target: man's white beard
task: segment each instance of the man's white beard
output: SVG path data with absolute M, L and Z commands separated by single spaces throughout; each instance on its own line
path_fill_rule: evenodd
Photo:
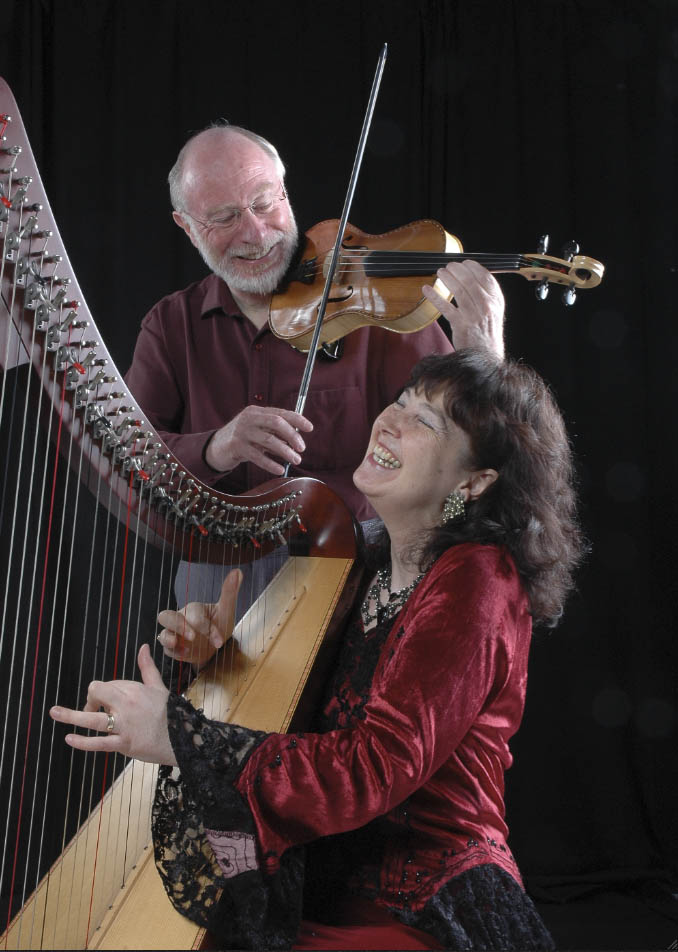
M 210 270 L 223 279 L 230 288 L 236 291 L 265 295 L 272 293 L 279 285 L 288 268 L 296 249 L 298 237 L 298 228 L 292 216 L 289 227 L 285 230 L 273 230 L 270 236 L 261 245 L 245 244 L 231 247 L 220 259 L 215 255 L 197 232 L 193 233 L 199 253 Z M 252 274 L 242 275 L 233 261 L 239 257 L 262 257 L 279 244 L 283 253 L 278 266 L 265 271 L 261 274 Z

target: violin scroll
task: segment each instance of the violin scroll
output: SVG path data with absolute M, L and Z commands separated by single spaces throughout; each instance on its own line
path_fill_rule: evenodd
M 604 267 L 602 263 L 594 259 L 574 253 L 568 258 L 558 258 L 539 253 L 521 255 L 521 266 L 517 269 L 527 280 L 539 282 L 536 291 L 537 296 L 542 299 L 547 296 L 544 292 L 551 283 L 562 285 L 570 289 L 590 289 L 600 284 L 604 273 Z

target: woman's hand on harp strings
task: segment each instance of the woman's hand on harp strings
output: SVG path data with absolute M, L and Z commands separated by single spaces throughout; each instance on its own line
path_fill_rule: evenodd
M 49 713 L 54 720 L 99 733 L 89 736 L 74 733 L 65 735 L 66 743 L 79 750 L 118 753 L 143 761 L 176 766 L 176 761 L 169 738 L 166 709 L 168 693 L 158 669 L 154 663 L 148 645 L 143 645 L 139 651 L 138 660 L 142 682 L 122 680 L 105 682 L 95 681 L 89 685 L 86 705 L 79 711 L 53 706 Z
M 172 659 L 191 663 L 197 671 L 206 664 L 210 659 L 228 640 L 232 636 L 238 592 L 244 575 L 238 570 L 233 570 L 228 574 L 223 583 L 218 603 L 205 603 L 191 602 L 179 611 L 165 610 L 158 615 L 158 621 L 164 628 L 157 637 L 166 655 Z

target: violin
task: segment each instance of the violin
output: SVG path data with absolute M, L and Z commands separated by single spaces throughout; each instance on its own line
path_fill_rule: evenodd
M 400 333 L 412 333 L 430 324 L 441 314 L 421 293 L 422 284 L 430 283 L 441 296 L 450 301 L 454 294 L 435 276 L 437 270 L 453 260 L 475 260 L 493 273 L 519 273 L 528 280 L 536 282 L 537 297 L 544 300 L 551 284 L 564 286 L 564 303 L 573 304 L 578 290 L 595 287 L 602 281 L 604 267 L 599 261 L 580 255 L 578 246 L 573 243 L 565 249 L 566 259 L 546 255 L 548 237 L 541 238 L 539 252 L 527 254 L 466 253 L 458 239 L 433 220 L 420 220 L 379 235 L 373 235 L 347 223 L 318 343 L 333 342 L 361 326 L 372 325 Z M 319 304 L 337 235 L 338 219 L 322 221 L 310 229 L 302 258 L 284 290 L 272 297 L 269 320 L 273 333 L 299 350 L 308 351 L 311 345 Z

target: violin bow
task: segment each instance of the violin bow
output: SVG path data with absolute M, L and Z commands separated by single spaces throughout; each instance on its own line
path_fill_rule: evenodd
M 387 44 L 385 43 L 380 54 L 365 115 L 352 171 L 336 238 L 318 310 L 318 315 L 299 392 L 295 409 L 297 413 L 302 414 L 306 401 L 315 360 L 318 342 L 327 304 L 336 269 L 343 237 L 347 224 L 374 110 L 387 55 Z M 286 476 L 289 468 L 289 463 L 285 471 Z

